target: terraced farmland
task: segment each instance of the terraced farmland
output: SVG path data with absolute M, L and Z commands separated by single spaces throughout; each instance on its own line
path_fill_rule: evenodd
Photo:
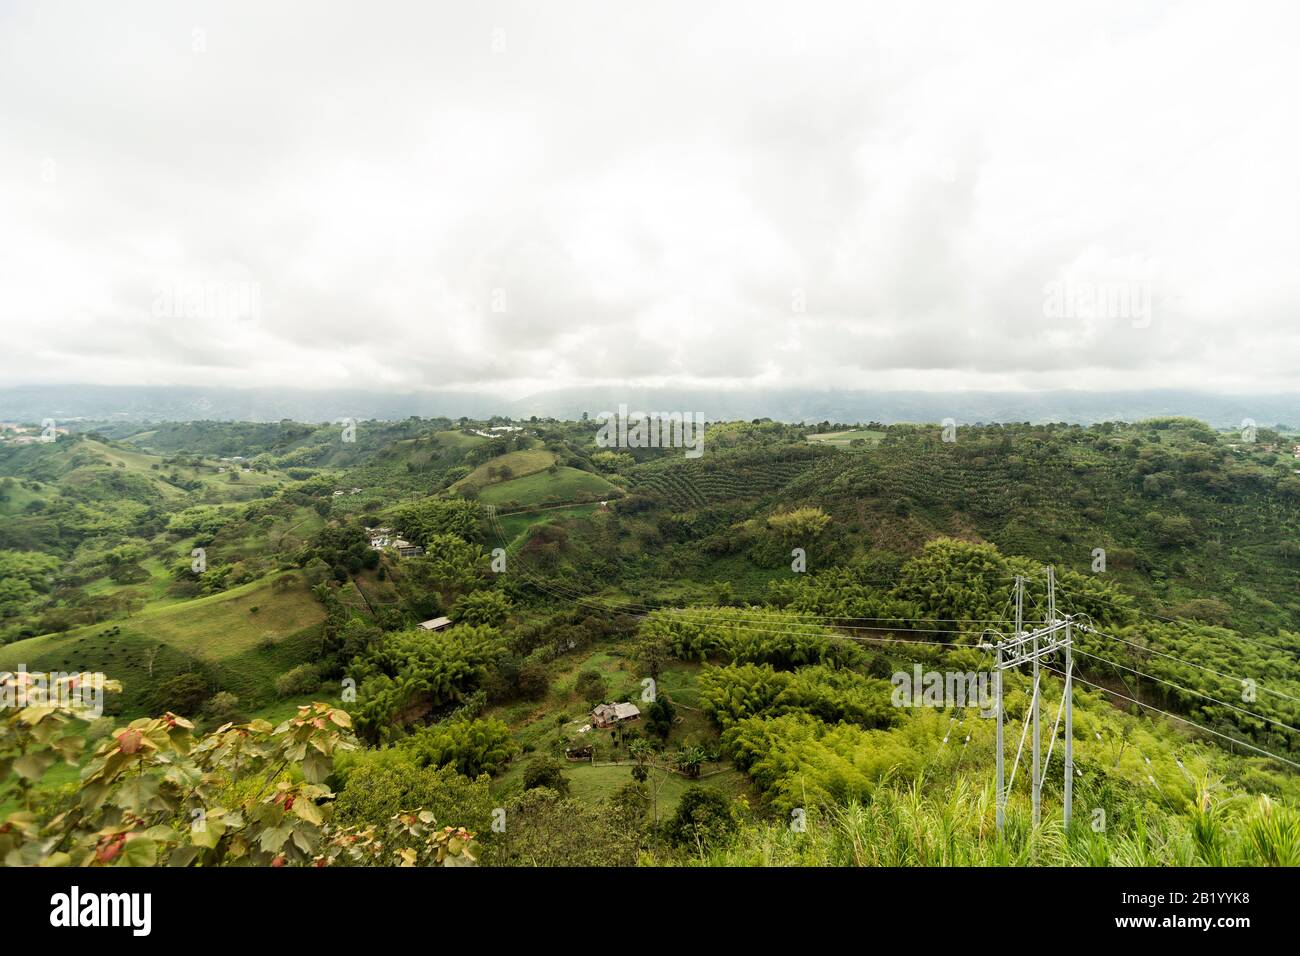
M 637 469 L 632 476 L 633 488 L 636 492 L 654 497 L 678 509 L 689 510 L 724 501 L 761 497 L 779 490 L 812 467 L 813 460 L 803 459 L 749 462 L 738 459 L 721 459 L 707 462 L 683 462 L 666 466 L 657 464 Z

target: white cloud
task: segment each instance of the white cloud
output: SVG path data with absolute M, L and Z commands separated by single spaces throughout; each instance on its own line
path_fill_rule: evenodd
M 595 382 L 929 388 L 1180 387 L 1295 389 L 1300 355 L 1298 253 L 1300 143 L 1290 105 L 1300 72 L 1288 44 L 1300 17 L 1289 4 L 1167 3 L 971 5 L 757 4 L 425 4 L 227 3 L 190 6 L 151 2 L 73 8 L 11 3 L 0 12 L 0 333 L 3 382 L 498 388 L 504 393 Z M 1087 289 L 1132 282 L 1151 296 L 1149 324 L 1114 315 L 1045 316 L 1047 289 L 1064 282 Z M 257 315 L 157 315 L 158 288 L 185 284 L 258 289 Z

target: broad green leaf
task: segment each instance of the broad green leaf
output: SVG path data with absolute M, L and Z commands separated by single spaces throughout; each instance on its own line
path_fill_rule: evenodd
M 132 866 L 152 866 L 156 863 L 157 855 L 157 843 L 143 836 L 136 836 L 126 841 L 121 857 L 121 865 Z
M 323 783 L 332 772 L 333 760 L 317 752 L 313 751 L 307 754 L 301 765 L 304 778 L 311 783 Z
M 54 755 L 47 752 L 37 752 L 23 755 L 13 760 L 12 769 L 25 779 L 36 781 L 40 779 L 46 771 L 55 761 Z
M 194 846 L 182 846 L 173 851 L 169 856 L 167 862 L 167 866 L 183 867 L 192 865 L 198 857 L 200 851 L 198 847 Z
M 320 808 L 313 802 L 307 799 L 300 798 L 294 802 L 292 812 L 305 821 L 314 825 L 320 825 L 323 821 L 323 814 Z
M 269 828 L 263 831 L 259 839 L 259 843 L 262 849 L 269 852 L 278 852 L 284 844 L 292 835 L 292 826 L 280 826 L 279 827 Z
M 130 777 L 123 781 L 114 796 L 113 803 L 142 817 L 158 794 L 159 782 L 156 777 L 139 775 Z

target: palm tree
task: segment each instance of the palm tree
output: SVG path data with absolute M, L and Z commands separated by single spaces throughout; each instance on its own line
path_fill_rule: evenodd
M 675 766 L 688 777 L 694 779 L 700 776 L 705 754 L 703 749 L 697 746 L 689 746 L 678 750 L 674 756 Z

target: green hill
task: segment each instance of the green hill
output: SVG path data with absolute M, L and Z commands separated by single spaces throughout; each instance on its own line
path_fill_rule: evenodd
M 555 454 L 541 447 L 510 452 L 493 458 L 477 467 L 469 474 L 452 485 L 450 491 L 461 494 L 474 494 L 493 484 L 527 476 L 546 469 L 555 463 Z
M 478 500 L 506 509 L 536 505 L 557 504 L 588 500 L 608 499 L 622 494 L 619 489 L 601 476 L 562 465 L 553 472 L 546 470 L 486 487 L 479 493 Z
M 144 611 L 132 617 L 24 640 L 0 647 L 0 670 L 13 670 L 23 665 L 30 671 L 100 671 L 123 682 L 122 702 L 125 713 L 145 712 L 151 687 L 170 676 L 194 670 L 206 675 L 214 689 L 231 690 L 249 705 L 272 698 L 274 677 L 309 657 L 318 645 L 323 610 L 297 574 L 282 574 L 211 596 Z
M 294 705 L 353 678 L 359 694 L 343 704 L 366 746 L 337 777 L 340 807 L 372 807 L 364 823 L 388 820 L 402 788 L 439 768 L 511 815 L 510 846 L 479 821 L 489 861 L 516 851 L 531 862 L 563 862 L 554 842 L 527 848 L 545 796 L 525 784 L 550 779 L 565 840 L 617 863 L 747 862 L 1276 864 L 1300 861 L 1296 808 L 1300 617 L 1300 487 L 1288 444 L 1265 429 L 1256 444 L 1183 418 L 1134 424 L 961 426 L 952 442 L 938 425 L 833 426 L 825 433 L 761 420 L 710 424 L 703 458 L 657 448 L 601 453 L 589 423 L 537 420 L 493 438 L 472 434 L 492 422 L 360 423 L 357 448 L 338 447 L 335 426 L 154 425 L 132 445 L 92 438 L 0 451 L 0 636 L 0 669 L 101 670 L 124 683 L 120 717 L 150 713 L 173 677 L 196 674 L 209 692 L 232 691 L 245 714 L 288 716 Z M 1027 575 L 1026 615 L 1044 615 L 1047 563 L 1053 564 L 1056 608 L 1089 624 L 1074 631 L 1075 832 L 1047 824 L 1032 837 L 1024 772 L 1011 788 L 1008 839 L 997 842 L 989 784 L 994 726 L 966 702 L 898 705 L 891 678 L 925 671 L 986 673 L 989 629 L 1008 630 L 1013 579 Z M 738 832 L 706 850 L 673 817 L 696 807 Z M 1024 725 L 1033 678 L 1005 675 L 1011 741 Z M 1061 738 L 1052 717 L 1064 693 L 1054 657 L 1042 681 L 1045 743 Z M 616 728 L 590 726 L 595 703 L 636 701 L 642 715 Z M 422 545 L 424 554 L 372 547 L 378 525 Z M 1055 755 L 1045 778 L 1050 817 L 1059 819 L 1062 761 Z M 250 457 L 255 468 L 232 483 L 211 455 Z M 312 669 L 280 699 L 275 678 L 308 661 Z M 415 625 L 446 614 L 453 626 L 432 634 Z M 791 836 L 790 814 L 807 811 L 808 832 Z M 450 825 L 465 822 L 455 802 L 438 810 Z M 41 785 L 72 787 L 72 776 L 60 769 Z M 1104 836 L 1087 826 L 1097 808 L 1107 815 Z M 207 556 L 202 574 L 188 567 L 194 548 Z

